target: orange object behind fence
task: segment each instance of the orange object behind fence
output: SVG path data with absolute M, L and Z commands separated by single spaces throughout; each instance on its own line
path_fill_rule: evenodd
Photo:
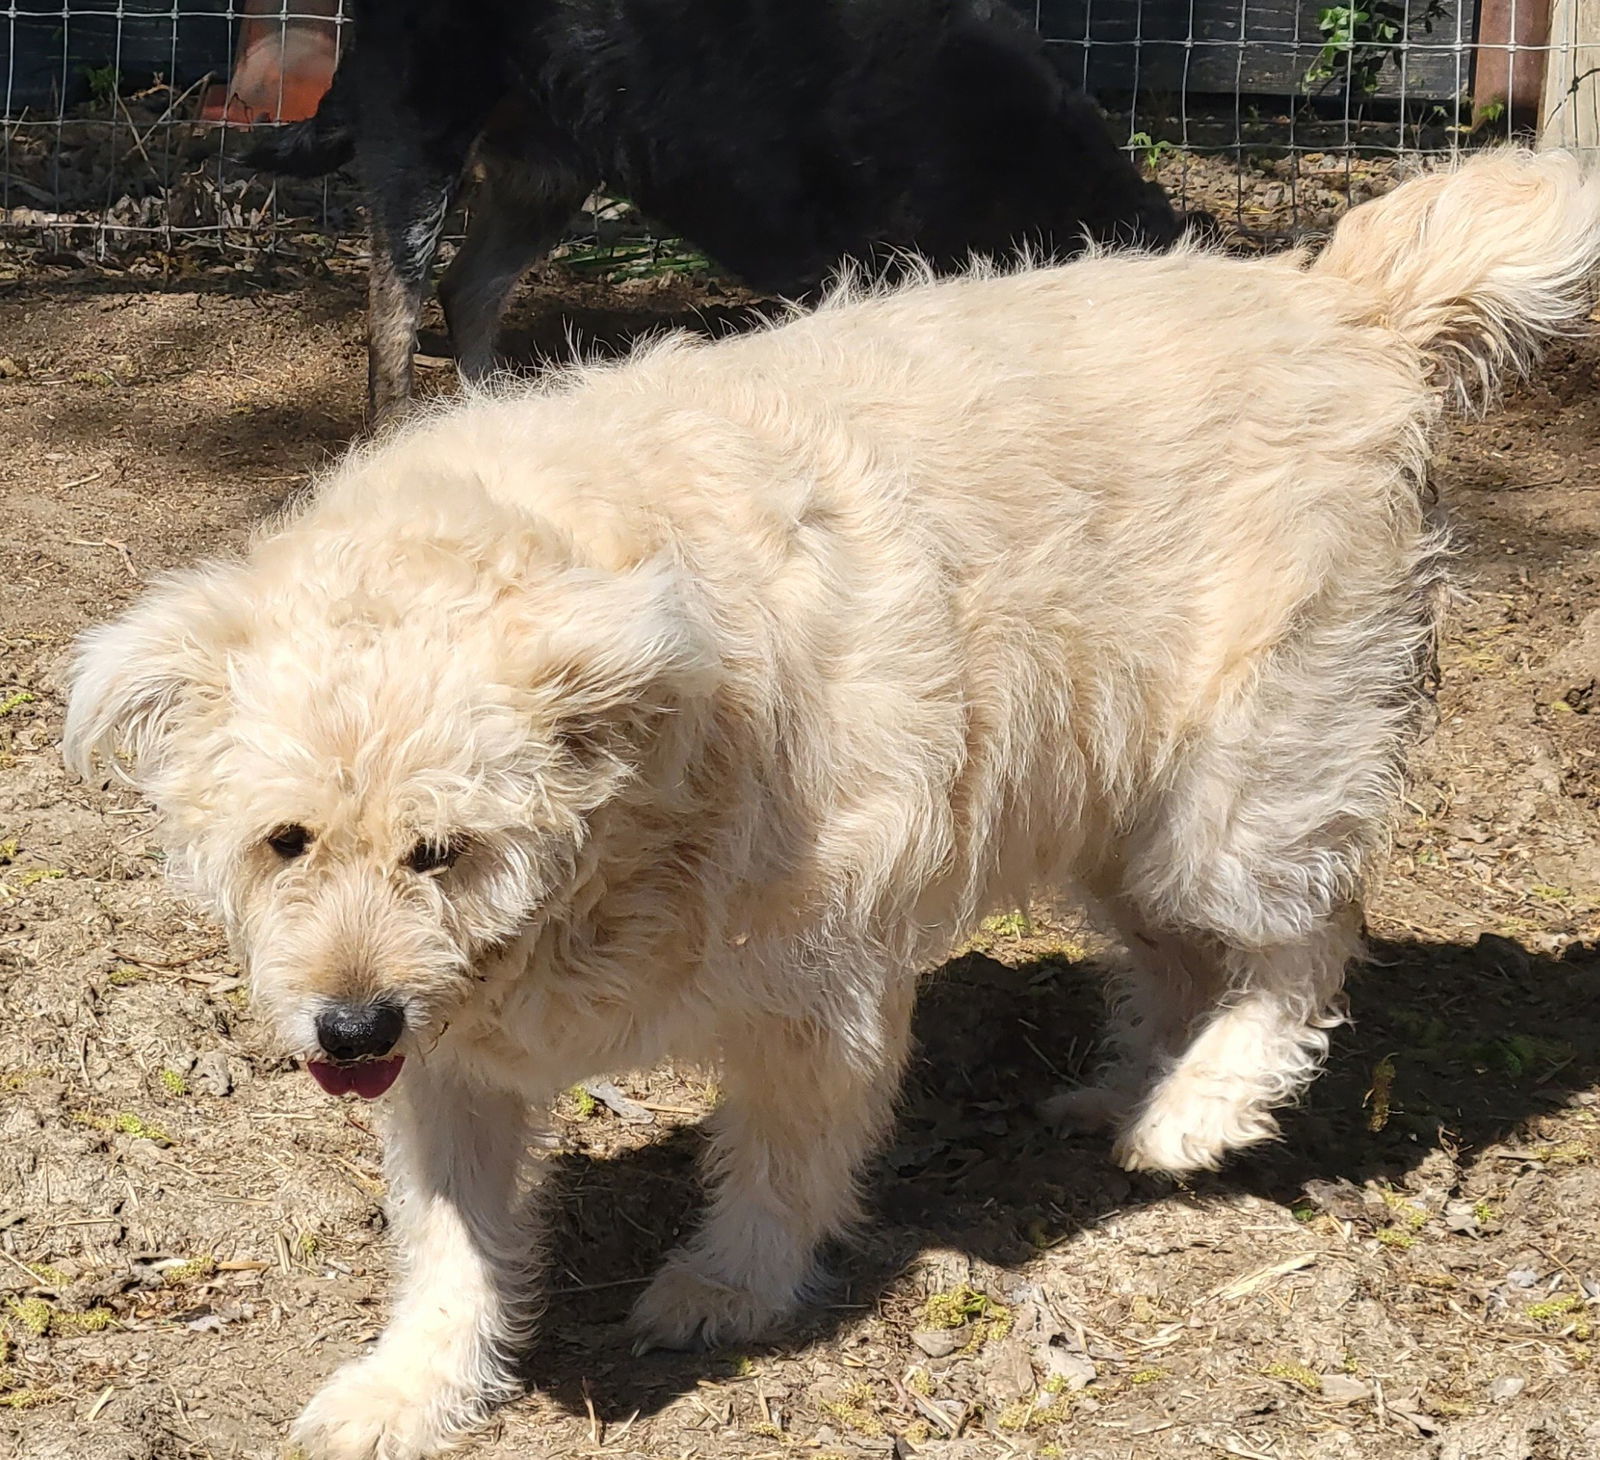
M 245 126 L 260 122 L 293 122 L 311 117 L 331 83 L 339 53 L 341 0 L 245 0 L 236 55 L 228 84 L 210 87 L 202 106 L 201 119 Z

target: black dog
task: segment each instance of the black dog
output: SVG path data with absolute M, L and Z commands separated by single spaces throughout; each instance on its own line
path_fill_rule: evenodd
M 264 139 L 245 160 L 262 170 L 316 177 L 354 158 L 369 205 L 374 250 L 369 302 L 369 405 L 378 422 L 409 398 L 416 325 L 441 227 L 474 152 L 481 182 L 467 239 L 439 287 L 462 374 L 474 379 L 491 370 L 496 326 L 517 280 L 557 241 L 587 196 L 603 182 L 756 290 L 803 298 L 846 258 L 878 268 L 907 250 L 946 270 L 1028 246 L 1048 258 L 1073 254 L 1087 239 L 1165 248 L 1183 228 L 1159 187 L 1141 178 L 1086 97 L 1068 85 L 1037 34 L 996 0 L 431 0 L 356 4 L 356 36 L 316 117 Z

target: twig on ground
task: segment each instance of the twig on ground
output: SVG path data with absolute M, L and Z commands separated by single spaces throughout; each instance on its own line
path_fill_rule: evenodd
M 1296 1272 L 1313 1265 L 1318 1261 L 1318 1254 L 1307 1252 L 1255 1270 L 1218 1287 L 1207 1295 L 1206 1301 L 1228 1301 L 1249 1295 L 1274 1279 Z
M 216 945 L 208 949 L 173 960 L 163 960 L 147 958 L 129 953 L 114 946 L 109 950 L 114 957 L 137 966 L 158 969 L 173 969 L 186 967 L 200 961 L 226 953 L 226 945 Z

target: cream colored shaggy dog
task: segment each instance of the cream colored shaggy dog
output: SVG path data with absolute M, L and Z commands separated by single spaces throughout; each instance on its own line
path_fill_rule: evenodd
M 624 361 L 463 404 L 353 456 L 246 557 L 177 574 L 81 646 L 65 737 L 73 766 L 123 762 L 160 811 L 175 868 L 225 921 L 261 1006 L 327 1089 L 389 1098 L 388 1164 L 406 1272 L 390 1326 L 370 1356 L 341 1369 L 301 1417 L 295 1435 L 316 1460 L 398 1460 L 434 1452 L 508 1396 L 533 1304 L 523 1171 L 530 1119 L 581 1078 L 679 1057 L 717 1062 L 726 1094 L 711 1145 L 709 1215 L 637 1303 L 637 1335 L 662 1346 L 745 1339 L 779 1323 L 807 1293 L 819 1241 L 851 1220 L 861 1165 L 890 1119 L 918 977 L 987 913 L 1055 889 L 1088 900 L 1127 941 L 1133 957 L 1116 1068 L 1101 1089 L 1062 1096 L 1055 1114 L 1110 1122 L 1125 1164 L 1184 1172 L 1274 1133 L 1271 1107 L 1296 1095 L 1322 1057 L 1431 649 L 1439 552 L 1418 501 L 1429 435 L 1451 384 L 1486 385 L 1581 316 L 1600 247 L 1600 190 L 1569 157 L 1502 152 L 1410 183 L 1351 214 L 1320 258 L 1118 257 L 847 298 L 765 332 L 712 344 L 672 337 Z

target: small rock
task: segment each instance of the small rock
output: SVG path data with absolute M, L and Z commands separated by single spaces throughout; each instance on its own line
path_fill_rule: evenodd
M 947 1357 L 963 1346 L 963 1341 L 954 1330 L 915 1330 L 911 1336 L 913 1343 L 925 1354 L 931 1358 L 940 1358 Z
M 1475 950 L 1484 959 L 1503 972 L 1511 976 L 1526 975 L 1531 969 L 1531 964 L 1526 950 L 1518 943 L 1508 938 L 1492 933 L 1481 933 L 1476 941 Z
M 1444 1150 L 1436 1150 L 1422 1155 L 1404 1178 L 1404 1185 L 1409 1192 L 1424 1199 L 1424 1205 L 1432 1209 L 1441 1205 L 1447 1193 L 1458 1185 L 1460 1179 L 1456 1161 Z
M 1339 1404 L 1357 1403 L 1371 1398 L 1373 1392 L 1370 1385 L 1349 1375 L 1341 1373 L 1328 1373 L 1320 1376 L 1322 1397 L 1326 1400 Z
M 88 1306 L 120 1296 L 138 1283 L 136 1278 L 125 1271 L 113 1271 L 103 1273 L 78 1287 L 77 1294 Z M 118 1227 L 115 1234 L 120 1238 L 125 1229 Z M 101 1227 L 100 1231 L 103 1235 L 108 1230 Z
M 1052 1344 L 1044 1347 L 1041 1356 L 1049 1377 L 1060 1379 L 1069 1392 L 1078 1392 L 1097 1379 L 1097 1367 L 1087 1356 L 1070 1352 L 1058 1345 Z
M 890 1149 L 885 1158 L 890 1166 L 898 1172 L 923 1169 L 947 1149 L 949 1143 L 944 1140 L 918 1143 L 900 1143 Z
M 604 1080 L 594 1080 L 584 1083 L 583 1088 L 588 1095 L 602 1104 L 624 1123 L 634 1125 L 650 1125 L 655 1123 L 654 1113 L 622 1093 L 615 1084 Z
M 990 1362 L 989 1389 L 996 1398 L 1007 1402 L 1024 1398 L 1035 1389 L 1035 1380 L 1027 1341 L 1014 1332 L 999 1347 Z
M 1513 1375 L 1504 1375 L 1493 1380 L 1488 1387 L 1488 1397 L 1493 1403 L 1504 1403 L 1513 1400 L 1521 1394 L 1527 1384 L 1524 1377 Z
M 1413 1402 L 1396 1403 L 1390 1400 L 1386 1406 L 1389 1414 L 1400 1418 L 1412 1425 L 1424 1438 L 1436 1434 L 1439 1428 L 1437 1421 L 1427 1414 Z
M 132 1284 L 142 1288 L 159 1289 L 165 1285 L 164 1272 L 183 1263 L 184 1259 L 157 1253 L 141 1253 L 134 1256 L 130 1261 Z
M 219 1097 L 227 1096 L 234 1086 L 226 1055 L 221 1050 L 212 1050 L 201 1054 L 195 1062 L 190 1079 L 195 1089 L 204 1094 Z
M 27 1094 L 40 1104 L 48 1105 L 62 1103 L 66 1097 L 66 1087 L 61 1081 L 47 1076 L 39 1076 L 27 1081 L 23 1087 Z
M 1370 1223 L 1382 1218 L 1384 1210 L 1379 1200 L 1346 1179 L 1307 1181 L 1303 1189 L 1308 1200 L 1322 1212 L 1340 1221 Z

